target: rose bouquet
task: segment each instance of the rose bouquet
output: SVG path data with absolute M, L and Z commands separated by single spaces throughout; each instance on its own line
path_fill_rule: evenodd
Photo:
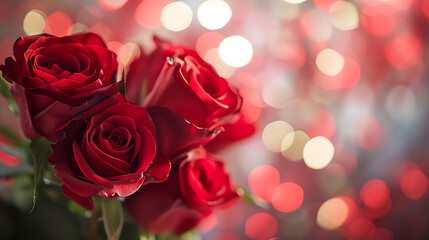
M 140 56 L 132 61 L 122 79 L 117 79 L 117 67 L 116 54 L 109 50 L 98 35 L 91 33 L 58 37 L 45 34 L 19 38 L 13 46 L 14 58 L 10 57 L 0 67 L 3 77 L 11 84 L 10 95 L 5 89 L 7 85 L 2 81 L 2 93 L 9 100 L 10 108 L 19 114 L 22 131 L 30 141 L 11 134 L 2 133 L 6 138 L 19 139 L 20 145 L 0 149 L 7 156 L 14 157 L 14 153 L 6 149 L 26 149 L 34 160 L 33 199 L 33 209 L 40 191 L 47 198 L 69 203 L 69 207 L 90 216 L 86 233 L 79 237 L 93 238 L 97 236 L 98 219 L 103 218 L 106 235 L 109 239 L 119 239 L 125 218 L 136 222 L 146 231 L 153 233 L 172 232 L 176 234 L 182 234 L 193 228 L 219 208 L 228 208 L 240 200 L 241 191 L 234 186 L 223 161 L 203 147 L 235 124 L 239 117 L 242 99 L 237 91 L 194 51 L 154 37 L 156 48 L 151 54 L 145 54 L 142 49 Z M 1 178 L 9 178 L 14 175 L 9 172 Z M 58 191 L 61 187 L 62 193 L 58 198 Z M 82 209 L 93 210 L 90 214 Z M 127 209 L 124 214 L 122 206 Z

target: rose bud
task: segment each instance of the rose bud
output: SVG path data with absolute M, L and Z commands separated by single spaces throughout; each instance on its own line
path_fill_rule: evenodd
M 58 132 L 68 125 L 72 118 L 105 99 L 117 93 L 119 88 L 119 83 L 116 83 L 116 73 L 118 64 L 116 60 L 116 55 L 108 49 L 103 41 L 98 35 L 91 33 L 61 37 L 52 36 L 47 34 L 24 37 L 20 37 L 15 43 L 13 48 L 15 60 L 9 57 L 5 60 L 5 64 L 0 66 L 4 78 L 13 84 L 10 91 L 18 106 L 22 130 L 27 137 L 33 139 L 45 136 L 52 141 L 57 141 L 63 136 Z
M 140 225 L 147 230 L 154 233 L 171 232 L 180 235 L 190 230 L 199 224 L 203 220 L 213 212 L 211 211 L 207 211 L 201 212 L 191 208 L 184 202 L 180 189 L 178 175 L 178 167 L 172 169 L 169 178 L 165 182 L 153 184 L 149 184 L 141 187 L 137 192 L 125 199 L 124 205 L 128 210 L 131 215 L 136 221 Z
M 219 76 L 215 69 L 201 58 L 194 50 L 190 50 L 180 46 L 170 44 L 159 39 L 155 38 L 156 50 L 150 55 L 141 54 L 140 58 L 131 63 L 126 82 L 126 93 L 130 100 L 139 103 L 143 84 L 146 85 L 147 92 L 145 98 L 141 101 L 141 105 L 145 107 L 155 106 L 166 107 L 179 114 L 189 122 L 200 128 L 205 128 L 211 130 L 228 123 L 232 123 L 236 121 L 242 104 L 242 99 L 237 90 L 229 85 L 225 79 Z
M 204 149 L 200 148 L 189 152 L 188 157 L 179 165 L 175 165 L 171 171 L 170 175 L 167 181 L 160 183 L 146 185 L 141 188 L 134 194 L 126 198 L 124 205 L 129 211 L 133 218 L 143 227 L 147 230 L 153 232 L 163 232 L 172 231 L 177 234 L 181 234 L 191 229 L 212 213 L 214 209 L 231 207 L 240 200 L 240 196 L 234 188 L 224 168 L 222 161 L 210 156 Z
M 203 147 L 189 152 L 187 159 L 180 163 L 179 172 L 179 181 L 182 194 L 188 206 L 189 206 L 200 211 L 204 211 L 219 208 L 228 208 L 235 204 L 240 200 L 240 196 L 230 179 L 228 174 L 225 169 L 223 161 L 208 153 Z
M 66 138 L 51 146 L 53 152 L 48 158 L 49 163 L 54 165 L 55 175 L 63 181 L 63 194 L 89 210 L 93 208 L 92 196 L 103 198 L 125 197 L 134 193 L 144 184 L 154 181 L 163 181 L 167 179 L 170 169 L 170 162 L 160 155 L 156 155 L 156 148 L 154 128 L 152 121 L 144 108 L 128 103 L 122 95 L 118 94 L 113 105 L 107 106 L 112 103 L 110 98 L 91 108 L 86 114 L 95 114 L 88 120 L 84 119 L 78 122 L 73 122 L 67 129 L 68 133 Z

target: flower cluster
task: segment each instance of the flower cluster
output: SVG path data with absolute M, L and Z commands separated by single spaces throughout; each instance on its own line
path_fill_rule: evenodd
M 29 139 L 44 137 L 53 142 L 51 146 L 52 152 L 47 161 L 54 166 L 55 174 L 64 183 L 61 187 L 64 195 L 89 210 L 94 207 L 93 198 L 126 198 L 124 204 L 136 221 L 148 230 L 155 232 L 173 231 L 179 234 L 191 229 L 215 209 L 228 207 L 237 202 L 240 197 L 225 168 L 222 160 L 207 151 L 204 146 L 215 138 L 217 134 L 234 124 L 239 116 L 242 100 L 237 91 L 194 51 L 154 38 L 156 48 L 151 54 L 142 54 L 130 64 L 125 80 L 117 81 L 117 63 L 115 53 L 111 52 L 99 36 L 91 32 L 77 35 L 58 37 L 45 34 L 19 38 L 14 45 L 14 58 L 8 57 L 0 68 L 5 79 L 12 84 L 10 91 L 18 106 L 22 130 Z

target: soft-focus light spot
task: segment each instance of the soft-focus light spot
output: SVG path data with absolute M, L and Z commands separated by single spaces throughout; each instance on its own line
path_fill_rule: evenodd
M 422 56 L 422 44 L 421 40 L 414 35 L 410 33 L 405 32 L 405 33 L 400 34 L 386 44 L 384 51 L 386 57 L 390 64 L 395 67 L 401 69 L 406 69 L 411 67 L 421 62 Z
M 314 4 L 319 8 L 324 11 L 328 12 L 332 5 L 333 4 L 337 2 L 343 2 L 340 0 L 313 0 Z
M 329 76 L 325 74 L 320 73 L 316 73 L 314 81 L 320 86 L 326 89 L 345 89 L 350 88 L 354 86 L 358 83 L 360 79 L 361 73 L 360 65 L 354 60 L 345 56 L 344 61 L 344 65 L 341 71 L 335 76 Z
M 334 155 L 334 147 L 332 143 L 325 137 L 320 136 L 311 139 L 307 142 L 303 150 L 303 157 L 305 164 L 309 167 L 313 169 L 321 169 L 327 166 L 331 161 Z
M 231 9 L 227 2 L 220 0 L 207 0 L 200 5 L 198 9 L 198 20 L 202 26 L 210 30 L 214 30 L 219 29 L 225 26 L 229 21 L 232 15 Z
M 31 35 L 35 35 L 43 33 L 46 23 L 45 21 L 46 17 L 44 13 L 38 10 L 34 9 L 27 13 L 27 14 L 24 19 L 23 24 L 23 29 L 26 34 L 30 36 Z
M 362 116 L 355 120 L 351 125 L 349 129 L 349 132 L 352 143 L 353 142 L 358 146 L 363 149 L 371 151 L 375 151 L 382 148 L 385 144 L 387 139 L 388 139 L 388 135 L 387 131 L 383 125 L 376 119 L 370 116 Z
M 261 212 L 262 213 L 257 213 L 249 217 L 246 222 L 245 227 L 245 232 L 248 237 L 252 239 L 268 239 L 274 236 L 277 232 L 277 228 L 278 224 L 276 218 L 271 215 L 267 213 Z
M 6 166 L 11 167 L 15 167 L 19 166 L 22 162 L 18 157 L 11 155 L 5 152 L 0 150 L 0 163 Z
M 161 27 L 162 26 L 161 19 L 161 12 L 164 7 L 168 4 L 172 3 L 172 0 L 142 0 L 140 4 L 137 7 L 135 11 L 135 18 L 137 23 L 142 27 L 151 30 L 157 29 Z
M 405 86 L 399 85 L 392 88 L 388 93 L 386 100 L 386 109 L 388 113 L 393 119 L 400 120 L 408 120 L 413 117 L 414 117 L 417 112 L 417 101 L 415 95 L 411 89 Z
M 220 43 L 225 37 L 221 34 L 217 32 L 208 32 L 199 36 L 197 40 L 195 45 L 195 49 L 200 56 L 204 56 L 209 50 L 215 48 L 217 49 Z
M 301 160 L 303 157 L 303 150 L 306 144 L 310 139 L 308 135 L 305 132 L 301 131 L 295 131 L 286 135 L 283 140 L 281 144 L 281 152 L 283 156 L 290 160 L 295 161 Z
M 121 46 L 118 53 L 118 61 L 124 65 L 125 65 L 138 54 L 140 53 L 140 49 L 138 45 L 134 43 L 130 42 L 127 43 Z
M 97 0 L 98 5 L 102 8 L 107 11 L 114 11 L 120 8 L 126 4 L 128 0 Z
M 333 28 L 328 15 L 318 9 L 314 9 L 307 12 L 301 16 L 300 21 L 300 25 L 305 35 L 313 41 L 319 42 L 323 42 L 329 40 L 332 36 L 333 32 Z
M 359 18 L 359 14 L 358 10 L 354 4 L 350 2 L 344 1 L 340 2 L 340 1 L 334 3 L 333 3 L 330 8 L 330 19 L 333 25 L 337 28 L 341 30 L 350 30 L 354 29 L 358 26 Z
M 310 139 L 318 136 L 323 136 L 327 138 L 332 138 L 334 135 L 336 131 L 336 122 L 334 116 L 329 112 L 325 110 L 321 109 L 314 111 L 307 119 L 306 130 L 305 132 L 309 135 Z
M 282 142 L 286 135 L 293 132 L 294 130 L 292 126 L 288 123 L 284 121 L 274 121 L 265 126 L 262 136 L 262 140 L 264 144 L 267 149 L 273 152 L 281 152 L 282 150 Z
M 386 205 L 390 198 L 389 195 L 389 190 L 387 186 L 382 180 L 378 179 L 373 179 L 364 184 L 360 192 L 360 197 L 364 204 L 368 207 L 373 209 L 377 209 L 381 208 Z
M 268 202 L 271 202 L 274 189 L 279 185 L 280 179 L 280 175 L 279 171 L 275 168 L 269 165 L 262 165 L 253 169 L 250 173 L 248 179 L 248 184 L 251 191 L 257 196 L 263 199 Z
M 46 20 L 46 23 L 45 32 L 56 36 L 61 36 L 70 35 L 72 30 L 73 24 L 73 20 L 65 13 L 61 11 L 56 11 L 48 16 Z
M 299 4 L 304 2 L 307 0 L 283 0 L 286 2 L 293 4 Z
M 332 198 L 322 204 L 317 213 L 317 224 L 321 227 L 327 230 L 332 230 L 336 229 L 342 225 L 345 221 L 348 215 L 348 207 L 344 200 L 340 198 Z
M 316 64 L 319 70 L 323 73 L 330 76 L 334 76 L 338 74 L 342 69 L 344 65 L 344 58 L 341 54 L 336 51 L 332 49 L 326 48 L 318 53 L 316 57 Z
M 288 103 L 293 93 L 293 87 L 290 82 L 285 79 L 275 79 L 277 80 L 273 80 L 266 83 L 263 89 L 262 95 L 264 100 L 269 106 L 280 109 L 280 108 L 284 108 Z
M 81 23 L 75 23 L 74 25 L 73 23 L 72 30 L 72 34 L 80 33 L 85 32 L 89 31 L 88 30 L 88 27 L 85 25 Z
M 174 2 L 167 5 L 162 9 L 161 16 L 161 21 L 163 26 L 167 29 L 171 31 L 175 31 L 175 32 L 184 30 L 190 26 L 192 19 L 193 14 L 192 10 L 186 3 L 182 2 L 178 1 L 180 2 Z
M 424 195 L 428 188 L 428 178 L 421 170 L 417 169 L 409 169 L 402 177 L 400 183 L 401 188 L 405 195 L 409 198 L 413 200 L 417 200 L 419 199 Z
M 300 207 L 303 201 L 304 195 L 304 191 L 300 186 L 295 183 L 291 182 L 286 182 L 276 187 L 273 192 L 272 199 L 272 203 L 274 208 L 281 212 L 290 212 L 294 211 Z
M 206 62 L 210 63 L 216 70 L 220 76 L 224 78 L 228 78 L 232 76 L 235 72 L 235 68 L 228 65 L 220 58 L 219 53 L 217 48 L 214 48 L 207 51 L 203 58 Z
M 429 0 L 424 0 L 421 2 L 422 6 L 422 10 L 426 18 L 429 18 Z
M 397 23 L 393 12 L 386 9 L 385 4 L 375 4 L 371 5 L 365 6 L 361 8 L 361 17 L 360 15 L 361 22 L 360 22 L 364 30 L 373 35 L 378 36 L 386 36 L 393 32 L 397 25 Z
M 239 36 L 233 36 L 225 38 L 220 44 L 219 49 L 219 55 L 224 62 L 229 65 L 233 67 L 242 67 L 248 64 L 252 58 L 253 54 L 253 49 L 251 44 L 248 40 L 243 37 Z
M 345 224 L 349 223 L 355 219 L 358 214 L 358 210 L 359 210 L 356 204 L 353 199 L 350 198 L 345 196 L 341 196 L 338 198 L 342 199 L 347 206 L 348 211 L 346 220 L 344 221 L 344 225 Z

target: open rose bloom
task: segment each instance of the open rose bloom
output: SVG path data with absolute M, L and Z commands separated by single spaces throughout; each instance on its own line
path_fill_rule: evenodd
M 24 134 L 35 142 L 44 137 L 51 141 L 49 157 L 42 160 L 54 166 L 52 175 L 61 181 L 62 195 L 90 211 L 98 205 L 93 202 L 108 199 L 122 198 L 125 207 L 140 226 L 151 232 L 171 232 L 182 234 L 196 226 L 217 209 L 229 208 L 240 200 L 240 194 L 229 174 L 224 161 L 203 147 L 216 139 L 217 135 L 234 126 L 239 118 L 242 101 L 238 91 L 223 78 L 193 50 L 155 38 L 156 49 L 151 54 L 144 54 L 130 63 L 124 81 L 116 79 L 117 67 L 116 55 L 107 48 L 103 40 L 97 34 L 86 33 L 70 36 L 58 37 L 45 34 L 19 38 L 14 44 L 14 58 L 8 57 L 0 67 L 3 77 L 12 84 L 10 91 L 17 104 Z M 222 142 L 229 143 L 238 138 L 223 137 L 216 145 L 221 146 Z M 121 84 L 126 90 L 120 92 Z

